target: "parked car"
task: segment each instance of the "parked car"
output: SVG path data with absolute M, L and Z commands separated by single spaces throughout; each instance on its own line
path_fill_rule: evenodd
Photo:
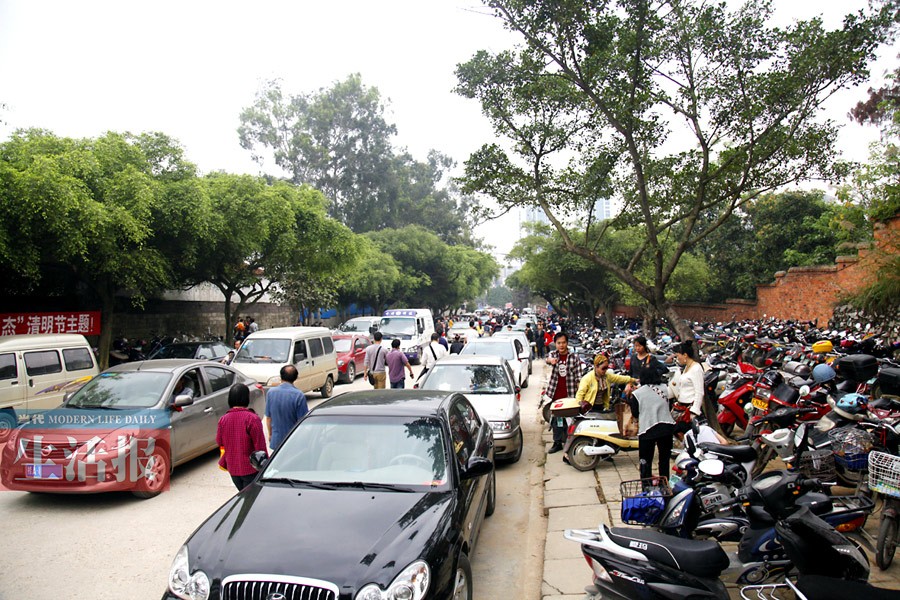
M 172 468 L 215 449 L 215 438 L 218 420 L 229 409 L 227 400 L 231 386 L 238 382 L 248 385 L 251 391 L 251 407 L 261 416 L 264 410 L 264 389 L 229 366 L 202 360 L 181 360 L 173 359 L 124 363 L 104 371 L 68 397 L 61 407 L 36 416 L 31 422 L 13 431 L 3 453 L 0 480 L 6 489 L 37 492 L 78 493 L 129 491 L 142 498 L 152 497 L 167 489 Z
M 528 372 L 527 361 L 524 357 L 524 348 L 521 342 L 514 338 L 501 338 L 479 338 L 469 342 L 463 348 L 459 355 L 483 355 L 498 356 L 505 359 L 514 374 L 517 385 L 523 388 L 528 387 Z
M 219 360 L 225 357 L 232 348 L 222 342 L 210 340 L 211 341 L 183 342 L 173 343 L 156 349 L 148 358 L 148 360 L 165 359 L 186 359 L 209 360 Z
M 520 389 L 514 380 L 514 375 L 503 358 L 496 356 L 451 355 L 443 358 L 430 368 L 418 385 L 418 389 L 448 392 L 453 391 L 463 393 L 483 418 L 489 421 L 493 431 L 495 459 L 517 463 L 522 454 L 523 434 L 520 425 L 520 413 L 519 409 Z
M 367 316 L 365 317 L 358 317 L 352 318 L 340 325 L 339 330 L 342 333 L 359 333 L 367 335 L 372 340 L 374 333 L 380 329 L 381 316 Z
M 473 584 L 470 555 L 477 542 L 483 518 L 495 511 L 496 501 L 492 427 L 462 394 L 413 390 L 374 390 L 339 395 L 314 408 L 292 431 L 268 461 L 258 452 L 251 458 L 261 470 L 254 482 L 219 508 L 190 537 L 172 562 L 165 599 L 193 598 L 224 599 L 327 598 L 333 600 L 451 598 L 473 598 Z
M 524 350 L 523 355 L 527 356 L 528 364 L 528 373 L 531 374 L 533 370 L 533 348 L 531 344 L 528 340 L 527 336 L 524 330 L 508 330 L 504 329 L 493 334 L 492 338 L 504 338 L 509 337 L 517 339 L 522 343 Z
M 365 349 L 372 343 L 367 335 L 359 334 L 352 334 L 348 335 L 336 334 L 332 337 L 337 355 L 338 377 L 339 382 L 353 383 L 357 374 L 364 372 Z

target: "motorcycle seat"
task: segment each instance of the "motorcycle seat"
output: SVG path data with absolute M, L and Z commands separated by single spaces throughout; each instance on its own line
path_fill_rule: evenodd
M 642 553 L 649 559 L 675 569 L 703 578 L 716 579 L 729 565 L 729 556 L 715 540 L 697 540 L 680 538 L 654 531 L 620 527 L 615 527 L 610 530 L 610 539 L 619 546 Z
M 698 445 L 702 450 L 729 457 L 740 463 L 750 462 L 757 458 L 757 452 L 751 445 L 723 445 L 710 442 L 703 442 Z

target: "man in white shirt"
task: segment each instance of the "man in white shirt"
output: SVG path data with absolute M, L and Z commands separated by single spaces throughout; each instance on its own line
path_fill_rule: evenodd
M 420 378 L 426 372 L 441 358 L 447 355 L 448 351 L 439 342 L 440 336 L 437 332 L 431 334 L 431 342 L 424 348 L 422 360 L 424 367 L 423 371 L 419 375 Z

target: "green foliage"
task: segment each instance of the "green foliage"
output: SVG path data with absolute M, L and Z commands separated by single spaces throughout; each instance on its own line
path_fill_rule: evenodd
M 896 8 L 892 3 L 878 4 L 869 12 L 846 17 L 842 30 L 826 31 L 819 19 L 796 22 L 785 29 L 768 26 L 772 5 L 764 0 L 751 0 L 735 11 L 725 3 L 713 4 L 689 1 L 664 4 L 610 0 L 487 0 L 508 28 L 521 34 L 523 45 L 516 51 L 492 56 L 482 51 L 457 69 L 459 93 L 478 100 L 498 135 L 509 140 L 512 155 L 497 144 L 486 145 L 466 162 L 464 191 L 486 193 L 503 205 L 538 205 L 561 235 L 564 249 L 606 269 L 678 328 L 681 320 L 670 304 L 670 286 L 680 261 L 731 217 L 733 212 L 760 195 L 798 181 L 814 179 L 837 180 L 848 171 L 836 158 L 836 126 L 815 120 L 818 108 L 835 90 L 864 81 L 875 48 L 888 37 L 895 24 Z M 607 224 L 593 223 L 588 216 L 596 198 L 616 198 L 624 208 L 613 224 L 618 231 L 637 230 L 639 241 L 626 259 L 616 262 L 602 252 Z M 571 224 L 575 220 L 583 229 L 579 238 Z M 644 278 L 649 261 L 652 278 Z
M 397 129 L 384 118 L 385 107 L 377 88 L 365 86 L 357 73 L 314 94 L 286 95 L 277 81 L 267 82 L 259 92 L 253 106 L 244 109 L 238 131 L 242 147 L 252 151 L 256 160 L 263 162 L 263 151 L 271 152 L 277 165 L 286 172 L 295 184 L 310 184 L 322 191 L 329 200 L 329 214 L 358 233 L 417 224 L 431 228 L 447 242 L 471 242 L 471 210 L 475 199 L 460 194 L 452 185 L 441 187 L 445 171 L 453 166 L 451 159 L 433 150 L 425 162 L 417 161 L 405 151 L 396 152 L 390 141 Z

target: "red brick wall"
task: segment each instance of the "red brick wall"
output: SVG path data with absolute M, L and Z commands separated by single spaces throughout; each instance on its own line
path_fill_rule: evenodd
M 858 290 L 867 283 L 887 255 L 895 255 L 900 249 L 900 214 L 875 231 L 875 249 L 860 247 L 857 256 L 837 257 L 835 264 L 811 267 L 793 267 L 784 272 L 777 272 L 773 283 L 757 285 L 757 300 L 729 300 L 722 304 L 700 304 L 688 303 L 676 304 L 675 308 L 682 317 L 690 321 L 713 322 L 774 317 L 779 319 L 808 320 L 818 319 L 819 323 L 826 323 L 832 318 L 834 307 L 840 304 L 846 296 Z M 616 305 L 616 313 L 631 317 L 639 316 L 639 311 L 633 307 Z

